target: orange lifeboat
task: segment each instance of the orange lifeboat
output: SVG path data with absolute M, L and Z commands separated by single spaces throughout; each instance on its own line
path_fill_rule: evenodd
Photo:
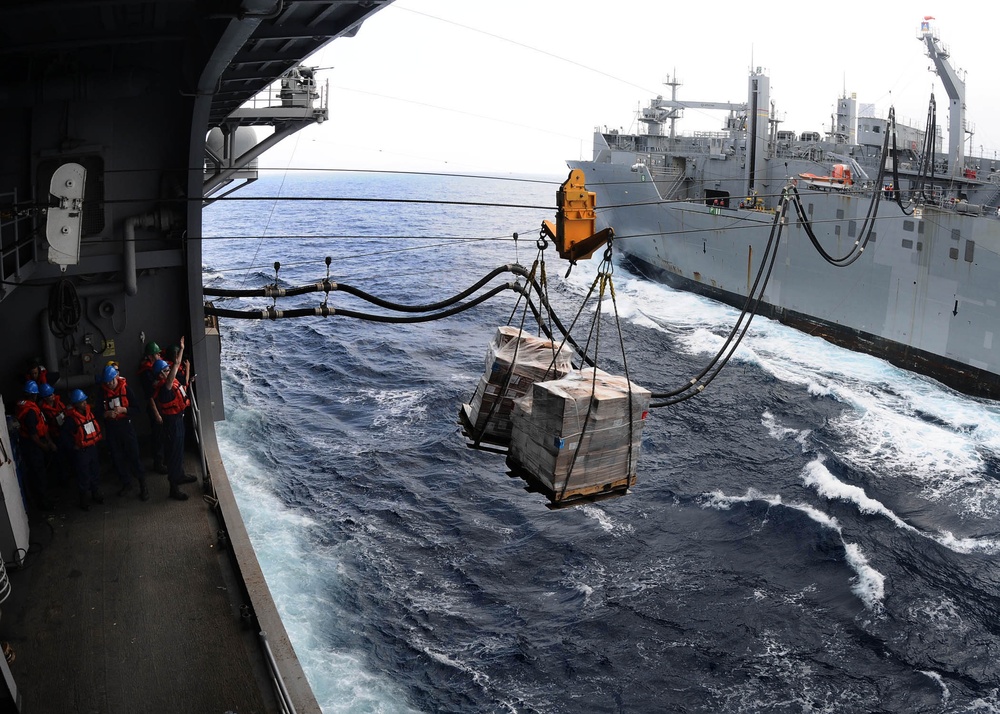
M 805 180 L 807 184 L 821 188 L 833 188 L 838 189 L 853 185 L 853 181 L 851 169 L 846 164 L 835 164 L 832 168 L 830 176 L 820 176 L 809 173 L 800 173 L 799 177 Z

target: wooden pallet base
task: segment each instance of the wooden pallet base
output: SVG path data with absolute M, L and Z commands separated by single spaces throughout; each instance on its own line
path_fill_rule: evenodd
M 458 413 L 458 422 L 462 429 L 462 434 L 466 438 L 468 448 L 507 455 L 510 440 L 504 440 L 488 435 L 481 435 L 477 441 L 475 428 L 472 418 L 472 410 L 470 404 L 462 404 Z
M 627 478 L 605 484 L 594 485 L 572 490 L 567 489 L 565 493 L 555 491 L 508 455 L 506 462 L 508 469 L 508 476 L 512 478 L 518 478 L 525 482 L 525 491 L 542 494 L 551 502 L 546 506 L 552 510 L 592 503 L 612 498 L 616 498 L 627 494 L 630 486 L 634 485 L 635 478 Z

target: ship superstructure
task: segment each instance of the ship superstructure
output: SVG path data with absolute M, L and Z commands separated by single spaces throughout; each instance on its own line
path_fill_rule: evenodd
M 1000 399 L 1000 362 L 992 342 L 1000 327 L 996 306 L 1000 271 L 1000 164 L 984 157 L 965 157 L 964 84 L 948 62 L 949 55 L 926 20 L 918 32 L 951 100 L 951 117 L 947 150 L 937 124 L 933 95 L 925 127 L 914 127 L 874 116 L 844 92 L 827 131 L 795 132 L 783 129 L 771 102 L 769 78 L 760 68 L 749 74 L 746 103 L 688 102 L 677 99 L 677 81 L 669 81 L 671 98 L 656 97 L 640 114 L 641 134 L 595 130 L 593 160 L 567 162 L 585 171 L 587 187 L 598 195 L 599 223 L 615 228 L 618 247 L 636 270 L 652 278 L 742 307 L 766 250 L 776 208 L 790 189 L 799 195 L 803 215 L 789 220 L 759 309 L 761 313 L 852 348 L 877 355 L 971 394 Z M 727 111 L 721 131 L 680 135 L 675 127 L 686 107 Z M 863 243 L 864 250 L 847 268 L 830 265 L 809 240 L 807 227 L 831 255 L 842 255 Z
M 0 127 L 4 145 L 0 155 L 0 389 L 8 415 L 21 395 L 26 365 L 41 360 L 59 393 L 79 388 L 94 396 L 95 377 L 112 360 L 131 381 L 149 341 L 169 346 L 185 335 L 196 376 L 188 470 L 198 476 L 206 499 L 167 503 L 164 477 L 150 474 L 151 501 L 107 498 L 100 512 L 79 513 L 71 499 L 42 514 L 29 500 L 26 518 L 18 489 L 16 452 L 5 438 L 0 470 L 8 518 L 0 518 L 0 550 L 14 586 L 4 581 L 0 638 L 11 641 L 10 665 L 2 660 L 5 705 L 40 711 L 319 711 L 249 543 L 217 449 L 213 421 L 223 418 L 218 327 L 205 319 L 202 290 L 202 207 L 254 177 L 259 153 L 296 130 L 326 118 L 327 95 L 303 60 L 331 40 L 354 36 L 365 21 L 392 0 L 240 0 L 225 2 L 7 2 L 0 11 Z M 14 570 L 25 563 L 32 566 L 20 577 Z

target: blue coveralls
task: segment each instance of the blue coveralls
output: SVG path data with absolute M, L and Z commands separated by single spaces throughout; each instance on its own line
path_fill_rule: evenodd
M 145 490 L 146 473 L 141 461 L 136 433 L 131 419 L 136 409 L 136 400 L 132 389 L 126 384 L 126 397 L 128 401 L 128 415 L 115 419 L 105 417 L 105 424 L 106 436 L 111 453 L 114 466 L 122 487 L 126 487 L 133 476 L 137 479 L 141 487 Z M 109 412 L 108 403 L 108 395 L 104 392 L 105 404 L 105 410 Z

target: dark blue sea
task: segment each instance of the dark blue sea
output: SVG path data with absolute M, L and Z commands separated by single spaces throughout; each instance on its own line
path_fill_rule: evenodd
M 625 497 L 557 511 L 506 473 L 504 456 L 468 448 L 455 421 L 482 373 L 488 341 L 515 309 L 510 293 L 444 321 L 398 326 L 337 317 L 273 321 L 222 321 L 226 422 L 219 425 L 226 463 L 265 575 L 324 712 L 998 712 L 1000 696 L 1000 405 L 960 395 L 934 382 L 760 318 L 723 374 L 698 398 L 650 413 L 643 435 L 637 484 Z M 532 265 L 539 224 L 555 210 L 503 206 L 553 206 L 560 176 L 531 182 L 442 176 L 316 172 L 271 175 L 233 195 L 269 197 L 258 201 L 220 201 L 205 210 L 204 284 L 216 287 L 260 287 L 274 281 L 273 261 L 280 261 L 279 283 L 291 286 L 323 280 L 330 255 L 332 278 L 395 302 L 428 303 L 445 299 L 504 262 Z M 652 391 L 668 391 L 697 373 L 721 345 L 738 314 L 728 307 L 644 281 L 617 267 L 614 278 L 630 376 Z M 579 309 L 597 271 L 596 261 L 581 262 L 565 280 L 566 264 L 545 250 L 552 301 L 568 324 Z M 367 312 L 384 312 L 343 293 L 331 293 L 328 305 Z M 607 338 L 602 368 L 620 374 L 623 366 L 617 343 Z M 280 201 L 275 196 L 412 200 L 420 202 Z M 278 301 L 279 308 L 319 305 L 323 293 Z M 235 310 L 269 306 L 259 297 L 216 303 Z

